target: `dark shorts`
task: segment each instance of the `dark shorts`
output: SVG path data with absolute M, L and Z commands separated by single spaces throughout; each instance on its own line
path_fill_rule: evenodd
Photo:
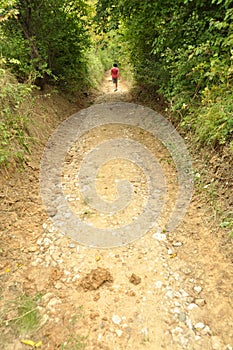
M 118 78 L 112 78 L 112 82 L 115 83 L 119 82 L 118 81 Z

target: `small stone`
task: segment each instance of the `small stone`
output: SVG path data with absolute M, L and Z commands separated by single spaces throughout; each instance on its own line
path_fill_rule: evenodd
M 174 242 L 172 243 L 173 247 L 179 247 L 183 245 L 183 243 L 181 242 Z
M 207 334 L 211 335 L 212 332 L 211 331 L 209 327 L 209 326 L 206 325 L 202 331 L 202 334 L 207 335 Z
M 206 303 L 204 299 L 198 298 L 196 299 L 195 300 L 195 304 L 197 304 L 199 306 L 204 306 Z
M 194 325 L 194 326 L 196 330 L 199 330 L 204 329 L 205 325 L 204 323 L 200 322 L 199 322 Z
M 202 287 L 198 286 L 196 286 L 192 289 L 195 289 L 193 290 L 199 294 L 202 290 Z
M 54 286 L 56 289 L 62 289 L 63 288 L 63 284 L 62 283 L 58 281 Z
M 94 296 L 93 300 L 95 301 L 98 301 L 100 298 L 100 293 L 98 293 Z
M 173 253 L 174 252 L 170 249 L 168 249 L 167 253 L 169 254 L 167 255 L 172 255 Z
M 168 290 L 165 295 L 166 297 L 172 299 L 174 296 L 174 292 L 172 290 Z
M 76 245 L 72 243 L 67 246 L 72 249 L 76 247 Z
M 190 268 L 186 267 L 185 266 L 182 270 L 182 272 L 186 275 L 188 275 L 192 273 L 192 270 Z
M 45 238 L 44 240 L 44 244 L 45 246 L 49 246 L 52 242 L 49 238 Z
M 177 307 L 173 309 L 173 313 L 178 314 L 180 314 L 180 309 Z
M 129 281 L 135 285 L 137 285 L 141 283 L 141 277 L 138 276 L 133 273 L 130 278 Z
M 112 322 L 117 325 L 119 325 L 120 324 L 122 320 L 120 316 L 116 315 L 113 315 L 112 318 Z
M 37 245 L 41 245 L 43 240 L 42 239 L 41 237 L 40 239 L 38 239 L 36 243 Z
M 99 313 L 97 312 L 91 312 L 90 316 L 90 320 L 91 318 L 92 320 L 98 317 L 99 317 Z
M 141 332 L 147 340 L 149 337 L 149 331 L 147 327 L 145 327 L 141 329 Z
M 55 297 L 53 298 L 48 302 L 47 307 L 50 309 L 52 309 L 55 305 L 60 304 L 61 304 L 61 300 Z
M 179 316 L 181 322 L 185 322 L 186 320 L 186 314 L 182 312 L 181 312 Z
M 186 320 L 186 324 L 191 331 L 193 329 L 193 325 L 191 320 L 188 318 Z
M 192 310 L 196 308 L 198 308 L 198 306 L 194 303 L 192 303 L 188 305 L 188 310 Z
M 156 232 L 156 233 L 152 235 L 152 236 L 153 239 L 157 239 L 159 241 L 166 241 L 166 235 L 162 233 L 158 232 Z
M 134 297 L 132 296 L 136 296 L 136 294 L 133 290 L 129 290 L 127 293 L 128 295 Z
M 157 281 L 155 284 L 156 289 L 157 288 L 161 288 L 163 284 L 161 281 Z
M 233 350 L 233 347 L 232 346 L 228 344 L 226 347 L 226 350 Z
M 119 338 L 120 337 L 121 337 L 123 333 L 123 331 L 118 329 L 115 331 Z

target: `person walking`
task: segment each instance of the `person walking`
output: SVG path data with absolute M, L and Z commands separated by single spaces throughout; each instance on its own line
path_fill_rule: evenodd
M 118 65 L 116 63 L 114 63 L 112 69 L 111 67 L 111 71 L 112 81 L 115 86 L 115 90 L 113 91 L 117 91 L 118 87 L 119 70 Z

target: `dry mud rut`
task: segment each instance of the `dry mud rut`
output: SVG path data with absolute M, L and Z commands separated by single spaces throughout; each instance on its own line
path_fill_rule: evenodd
M 133 183 L 134 195 L 129 206 L 111 216 L 103 212 L 101 216 L 81 193 L 76 179 L 83 157 L 94 147 L 107 140 L 122 137 L 135 140 L 146 145 L 158 160 L 166 176 L 167 195 L 165 205 L 158 222 L 158 227 L 153 228 L 133 242 L 121 246 L 106 248 L 93 248 L 78 243 L 62 233 L 48 216 L 42 204 L 39 181 L 40 160 L 43 152 L 43 147 L 33 155 L 23 173 L 3 176 L 1 190 L 1 229 L 2 233 L 1 248 L 1 296 L 0 304 L 5 320 L 10 320 L 17 316 L 14 309 L 7 310 L 7 305 L 23 293 L 33 296 L 39 293 L 38 307 L 41 317 L 40 324 L 33 338 L 37 341 L 43 340 L 41 349 L 131 350 L 158 350 L 162 349 L 173 350 L 229 350 L 233 348 L 233 301 L 232 281 L 233 271 L 232 264 L 221 254 L 213 232 L 208 227 L 205 220 L 206 215 L 205 204 L 194 194 L 185 216 L 176 229 L 169 233 L 164 230 L 167 218 L 172 209 L 177 191 L 176 170 L 169 152 L 155 137 L 134 127 L 127 127 L 120 125 L 108 125 L 89 131 L 72 146 L 66 156 L 63 168 L 62 181 L 64 194 L 70 207 L 83 221 L 97 228 L 116 228 L 130 222 L 131 218 L 139 215 L 147 197 L 146 178 L 140 167 L 124 159 L 120 159 L 103 164 L 96 180 L 96 188 L 103 199 L 110 201 L 116 200 L 115 179 L 121 180 L 128 179 Z M 127 85 L 120 81 L 118 92 L 114 92 L 110 77 L 106 76 L 101 93 L 96 97 L 95 104 L 121 102 L 130 102 Z M 21 343 L 20 339 L 27 338 L 27 334 L 14 337 L 8 327 L 2 327 L 0 349 L 26 349 L 30 347 Z M 63 114 L 67 113 L 64 104 L 61 108 Z

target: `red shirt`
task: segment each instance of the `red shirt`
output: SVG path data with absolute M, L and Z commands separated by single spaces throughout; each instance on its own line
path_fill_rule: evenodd
M 119 72 L 119 68 L 115 67 L 114 66 L 111 70 L 112 79 L 113 78 L 115 79 L 118 78 Z

